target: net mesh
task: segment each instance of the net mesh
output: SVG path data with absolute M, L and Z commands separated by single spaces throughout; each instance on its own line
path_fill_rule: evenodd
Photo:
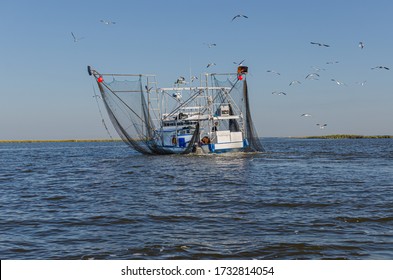
M 228 78 L 225 80 L 219 80 L 220 76 L 212 75 L 215 86 L 224 88 L 228 87 L 232 88 L 228 91 L 221 91 L 221 93 L 217 95 L 217 108 L 225 104 L 229 104 L 229 115 L 241 115 L 242 117 L 238 120 L 232 119 L 222 122 L 226 129 L 230 130 L 231 132 L 244 130 L 244 134 L 249 144 L 245 149 L 246 152 L 264 152 L 264 149 L 258 135 L 252 120 L 249 101 L 247 82 L 246 79 L 239 80 L 236 75 L 234 79 Z
M 252 121 L 246 79 L 239 80 L 237 75 L 228 74 L 224 75 L 210 74 L 211 84 L 216 88 L 204 91 L 201 87 L 190 90 L 190 96 L 179 97 L 167 94 L 166 104 L 173 108 L 168 111 L 161 106 L 164 100 L 159 97 L 160 91 L 151 86 L 154 82 L 149 82 L 149 78 L 143 75 L 131 75 L 124 77 L 112 76 L 112 81 L 102 80 L 97 80 L 98 87 L 109 116 L 116 130 L 124 142 L 137 151 L 144 154 L 172 154 L 177 153 L 186 154 L 192 152 L 201 139 L 201 135 L 217 129 L 213 123 L 214 117 L 219 116 L 224 105 L 228 110 L 229 114 L 238 118 L 220 118 L 219 125 L 219 130 L 224 130 L 232 132 L 242 132 L 248 144 L 243 150 L 247 152 L 263 152 L 264 150 Z M 163 135 L 164 131 L 162 126 L 164 121 L 173 118 L 178 124 L 182 119 L 182 110 L 186 106 L 192 106 L 205 109 L 197 111 L 201 118 L 193 122 L 194 125 L 191 138 L 186 145 L 179 149 L 165 145 Z M 212 116 L 204 120 L 201 116 Z M 162 114 L 159 113 L 162 108 Z
M 191 140 L 188 144 L 186 149 L 177 152 L 159 145 L 160 141 L 158 130 L 159 122 L 157 116 L 152 114 L 148 107 L 147 100 L 150 98 L 147 96 L 149 89 L 142 88 L 142 75 L 132 81 L 128 80 L 116 80 L 115 78 L 110 82 L 98 82 L 98 86 L 102 96 L 103 101 L 108 112 L 109 117 L 122 140 L 138 152 L 145 154 L 158 154 L 189 153 L 192 151 L 193 145 L 197 138 L 196 136 L 200 130 L 198 125 Z

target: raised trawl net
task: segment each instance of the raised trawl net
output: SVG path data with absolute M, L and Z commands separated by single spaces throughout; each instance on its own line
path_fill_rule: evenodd
M 226 122 L 222 122 L 225 127 L 232 132 L 244 130 L 244 137 L 248 140 L 249 146 L 245 148 L 245 152 L 263 152 L 264 150 L 252 120 L 249 102 L 248 89 L 246 79 L 239 80 L 236 76 L 232 80 L 229 78 L 220 81 L 221 75 L 212 75 L 213 82 L 216 87 L 231 88 L 229 91 L 222 91 L 217 96 L 215 102 L 218 102 L 218 107 L 222 104 L 229 104 L 230 110 L 230 115 L 241 115 L 242 117 L 237 120 L 231 119 Z
M 116 76 L 112 76 L 112 81 L 107 82 L 101 76 L 97 78 L 97 83 L 110 118 L 116 130 L 125 143 L 129 145 L 137 151 L 146 154 L 172 154 L 177 152 L 166 148 L 160 145 L 160 138 L 158 133 L 159 125 L 159 117 L 155 111 L 149 108 L 153 100 L 157 103 L 158 99 L 148 92 L 149 88 L 142 85 L 143 75 L 128 76 L 123 80 Z M 196 129 L 193 137 L 186 149 L 177 153 L 190 153 L 197 138 L 198 130 Z
M 137 151 L 144 154 L 186 154 L 194 151 L 206 153 L 215 153 L 236 151 L 255 152 L 260 152 L 264 151 L 251 117 L 247 85 L 245 77 L 246 71 L 235 74 L 212 74 L 204 73 L 205 81 L 200 81 L 198 87 L 180 77 L 173 87 L 163 88 L 158 88 L 154 75 L 112 74 L 101 74 L 88 67 L 89 74 L 94 76 L 110 119 L 118 133 L 125 143 Z

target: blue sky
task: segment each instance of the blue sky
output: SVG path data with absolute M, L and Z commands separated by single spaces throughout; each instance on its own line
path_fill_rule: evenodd
M 259 136 L 295 136 L 345 133 L 370 135 L 393 134 L 392 116 L 393 92 L 393 58 L 392 52 L 393 1 L 264 1 L 260 0 L 226 1 L 201 0 L 197 1 L 114 1 L 32 1 L 6 0 L 1 3 L 0 15 L 3 23 L 0 27 L 1 37 L 0 58 L 1 94 L 0 111 L 0 139 L 75 139 L 108 138 L 93 95 L 92 78 L 87 75 L 86 66 L 91 65 L 100 72 L 141 73 L 157 74 L 159 87 L 170 86 L 179 75 L 188 77 L 190 68 L 195 75 L 205 72 L 207 63 L 216 62 L 215 72 L 228 72 L 234 70 L 233 61 L 246 60 L 250 73 L 248 77 L 254 119 Z M 322 68 L 319 80 L 306 80 L 304 76 L 315 71 L 312 66 Z M 249 19 L 230 20 L 237 14 L 247 15 Z M 328 48 L 310 44 L 311 41 L 329 44 Z M 103 25 L 101 19 L 115 21 L 116 25 Z M 272 95 L 272 91 L 285 91 L 287 96 Z M 388 66 L 390 70 L 370 69 L 379 65 Z M 324 131 L 316 127 L 316 123 L 327 123 Z M 291 80 L 299 80 L 302 84 L 289 86 Z M 71 32 L 82 39 L 75 44 Z M 216 47 L 209 48 L 203 43 L 217 43 Z M 359 40 L 365 43 L 364 50 L 358 47 Z M 347 85 L 338 85 L 330 79 L 341 81 Z M 282 75 L 277 75 L 266 70 L 275 70 Z M 308 112 L 312 117 L 299 117 Z M 357 83 L 367 81 L 363 87 Z M 111 127 L 111 134 L 118 137 Z M 339 61 L 334 64 L 325 64 L 332 61 Z

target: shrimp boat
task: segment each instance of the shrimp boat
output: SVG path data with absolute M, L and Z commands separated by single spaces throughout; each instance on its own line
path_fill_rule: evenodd
M 223 74 L 211 73 L 204 73 L 197 77 L 193 77 L 187 82 L 184 77 L 179 77 L 172 87 L 158 88 L 155 75 L 145 74 L 103 74 L 89 66 L 87 66 L 88 74 L 96 80 L 103 102 L 114 127 L 122 139 L 126 143 L 133 149 L 143 154 L 188 154 L 193 153 L 202 154 L 236 152 L 263 152 L 264 150 L 252 121 L 250 109 L 246 77 L 248 70 L 248 66 L 239 66 L 236 72 Z

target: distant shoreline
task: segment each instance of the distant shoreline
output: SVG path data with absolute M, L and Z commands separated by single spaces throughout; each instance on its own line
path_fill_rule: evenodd
M 0 140 L 0 143 L 53 143 L 72 142 L 119 142 L 123 140 L 119 139 L 74 139 L 65 139 L 63 140 Z
M 393 138 L 393 135 L 373 135 L 375 136 L 359 135 L 336 134 L 338 135 L 309 136 L 301 136 L 295 137 L 297 136 L 283 137 L 273 137 L 276 138 L 282 138 L 305 139 L 382 139 Z M 0 140 L 0 144 L 3 143 L 53 143 L 76 142 L 121 142 L 121 139 L 63 139 L 59 140 Z M 269 136 L 265 138 L 270 138 Z
M 291 137 L 289 138 L 306 139 L 380 139 L 393 138 L 393 135 L 376 135 L 372 136 L 362 135 L 352 135 L 342 134 L 336 134 L 338 135 L 333 135 L 313 136 L 307 136 L 295 137 Z

